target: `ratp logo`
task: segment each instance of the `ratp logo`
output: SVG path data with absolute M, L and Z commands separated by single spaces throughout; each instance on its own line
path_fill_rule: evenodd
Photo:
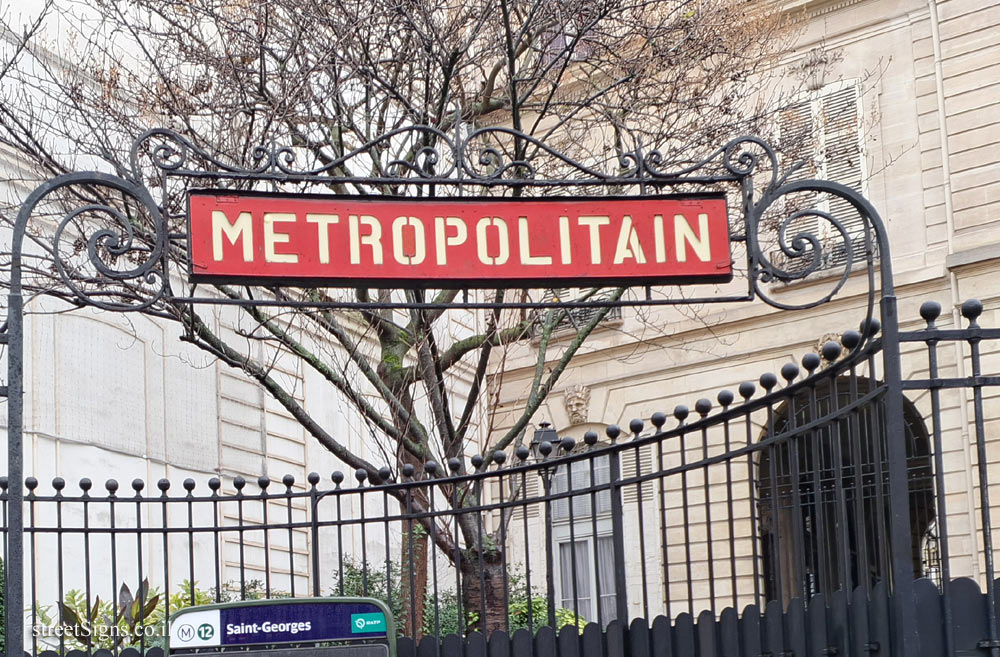
M 352 614 L 351 619 L 351 629 L 352 633 L 365 633 L 386 632 L 387 628 L 386 618 L 384 614 L 380 612 L 371 613 Z

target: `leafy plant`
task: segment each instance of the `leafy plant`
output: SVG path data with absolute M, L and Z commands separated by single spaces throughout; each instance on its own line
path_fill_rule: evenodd
M 119 589 L 117 601 L 103 600 L 97 595 L 89 605 L 85 592 L 74 588 L 66 592 L 56 614 L 51 606 L 36 605 L 40 633 L 45 643 L 58 643 L 60 636 L 68 648 L 113 650 L 142 644 L 147 648 L 163 645 L 167 627 L 167 598 L 157 589 L 151 589 L 147 580 L 143 580 L 134 595 L 126 582 Z M 215 601 L 214 594 L 197 588 L 195 583 L 185 580 L 176 591 L 169 596 L 170 613 L 194 605 L 208 604 Z

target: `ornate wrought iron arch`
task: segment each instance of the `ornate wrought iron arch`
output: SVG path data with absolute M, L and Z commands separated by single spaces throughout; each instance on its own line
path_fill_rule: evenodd
M 58 221 L 31 237 L 49 256 L 62 288 L 49 291 L 76 305 L 116 312 L 162 312 L 170 304 L 227 304 L 339 309 L 461 309 L 644 306 L 762 301 L 781 310 L 807 309 L 826 303 L 842 291 L 852 276 L 865 277 L 867 300 L 865 322 L 873 320 L 878 302 L 886 355 L 885 378 L 889 388 L 888 425 L 901 433 L 902 403 L 895 298 L 886 227 L 871 203 L 855 190 L 831 181 L 793 179 L 800 167 L 782 169 L 776 150 L 763 139 L 746 136 L 731 141 L 699 160 L 671 167 L 660 151 L 637 147 L 612 159 L 613 172 L 582 163 L 530 135 L 499 126 L 449 134 L 428 125 L 397 129 L 337 156 L 310 153 L 288 146 L 258 146 L 249 153 L 249 165 L 228 162 L 169 129 L 153 129 L 140 136 L 130 148 L 130 170 L 115 175 L 93 172 L 65 174 L 43 183 L 24 201 L 13 226 L 7 322 L 0 339 L 8 343 L 8 521 L 7 606 L 12 609 L 23 608 L 23 298 L 24 244 L 31 216 L 60 192 L 79 188 L 71 208 L 63 198 Z M 452 197 L 474 190 L 493 194 L 531 196 L 572 195 L 590 191 L 638 197 L 663 191 L 722 190 L 729 196 L 731 245 L 736 245 L 742 271 L 740 290 L 726 289 L 698 296 L 656 296 L 650 286 L 625 299 L 546 302 L 542 299 L 477 300 L 465 296 L 427 301 L 416 295 L 381 301 L 358 298 L 235 299 L 201 293 L 194 285 L 183 293 L 186 247 L 177 190 L 194 184 L 229 189 L 257 188 L 311 190 L 326 187 L 350 188 L 357 191 Z M 809 279 L 821 270 L 832 247 L 844 254 L 834 275 L 823 278 L 823 292 L 804 302 L 783 301 L 771 286 Z M 805 191 L 840 199 L 858 215 L 862 231 L 849 231 L 844 218 L 814 207 L 793 210 L 787 200 Z M 909 540 L 894 541 L 894 578 L 900 587 L 909 587 L 902 570 L 908 559 Z M 905 457 L 902 453 L 903 472 L 890 472 L 892 495 L 907 496 Z M 23 628 L 13 613 L 6 620 L 9 645 L 23 644 Z M 907 514 L 895 515 L 893 536 L 909 537 Z M 804 221 L 825 223 L 829 237 L 797 229 Z M 87 232 L 77 227 L 88 217 L 102 217 L 103 223 Z M 906 590 L 899 590 L 893 604 L 906 605 Z M 373 173 L 361 177 L 351 172 L 358 164 Z M 309 156 L 316 166 L 298 166 L 298 158 Z M 890 438 L 890 449 L 904 450 L 903 441 Z M 866 341 L 875 339 L 874 332 L 863 331 Z

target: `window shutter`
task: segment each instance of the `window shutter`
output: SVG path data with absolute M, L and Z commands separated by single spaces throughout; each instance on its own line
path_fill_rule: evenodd
M 859 87 L 852 85 L 821 97 L 821 105 L 826 179 L 840 183 L 861 192 L 864 176 L 864 166 Z M 830 199 L 828 212 L 841 222 L 851 237 L 854 262 L 864 259 L 865 245 L 864 224 L 857 212 L 843 199 Z M 834 266 L 846 262 L 846 252 L 832 252 L 829 265 Z M 841 246 L 839 236 L 831 235 L 834 247 Z
M 639 498 L 639 490 L 641 486 L 643 500 L 650 500 L 653 492 L 653 483 L 651 479 L 639 485 L 633 484 L 625 486 L 622 490 L 622 496 L 623 502 L 637 502 Z M 621 452 L 620 464 L 621 468 L 620 476 L 622 480 L 637 477 L 636 464 L 636 449 L 628 449 Z M 646 446 L 638 449 L 639 463 L 639 476 L 647 475 L 652 472 L 652 461 L 651 446 Z
M 837 182 L 862 192 L 865 176 L 862 132 L 861 91 L 859 84 L 850 84 L 794 105 L 782 113 L 779 119 L 780 142 L 788 165 L 805 158 L 806 164 L 791 176 L 792 180 L 815 178 Z M 813 208 L 830 214 L 842 224 L 850 237 L 854 262 L 863 261 L 865 250 L 864 224 L 860 217 L 847 201 L 809 193 L 803 193 L 785 198 L 784 217 L 800 210 Z M 846 262 L 844 243 L 837 230 L 828 222 L 817 217 L 804 217 L 789 224 L 788 237 L 801 233 L 811 233 L 826 241 L 821 269 L 836 267 Z M 774 255 L 775 262 L 781 264 L 785 258 L 777 250 Z M 807 262 L 793 263 L 785 263 L 792 268 L 797 264 L 805 266 Z
M 508 483 L 507 501 L 511 501 L 510 495 L 516 494 L 517 505 L 513 507 L 512 517 L 514 521 L 522 520 L 525 512 L 528 518 L 535 518 L 539 516 L 541 505 L 545 503 L 540 499 L 540 475 L 538 471 L 526 472 L 522 481 L 519 475 Z

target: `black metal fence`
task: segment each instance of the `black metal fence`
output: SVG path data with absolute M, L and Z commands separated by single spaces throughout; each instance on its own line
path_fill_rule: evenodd
M 972 300 L 961 307 L 967 327 L 932 302 L 921 306 L 924 327 L 900 333 L 904 353 L 884 348 L 873 321 L 770 375 L 648 419 L 587 436 L 581 445 L 542 426 L 532 441 L 510 452 L 371 472 L 310 474 L 307 482 L 225 479 L 157 483 L 26 480 L 26 623 L 33 653 L 161 648 L 164 618 L 178 607 L 239 598 L 315 595 L 368 595 L 384 599 L 397 618 L 400 655 L 727 655 L 889 655 L 891 595 L 909 595 L 927 655 L 999 650 L 993 536 L 990 475 L 1000 461 L 997 403 L 1000 368 L 1000 330 L 979 327 L 982 304 Z M 883 367 L 894 358 L 904 368 L 907 498 L 892 497 Z M 927 579 L 907 588 L 893 581 L 891 534 L 897 514 L 909 514 L 912 575 Z M 116 628 L 110 637 L 82 638 L 76 630 L 87 621 Z

